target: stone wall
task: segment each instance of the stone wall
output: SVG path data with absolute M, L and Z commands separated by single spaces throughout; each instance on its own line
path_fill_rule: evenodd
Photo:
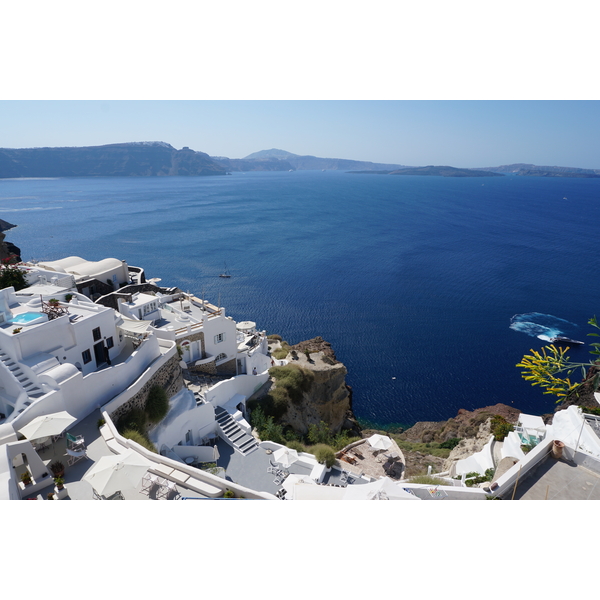
M 226 362 L 216 365 L 216 370 L 218 374 L 229 374 L 236 375 L 236 357 Z
M 142 388 L 142 389 L 117 409 L 110 416 L 114 424 L 118 424 L 120 418 L 134 408 L 144 410 L 149 391 L 154 385 L 159 385 L 165 389 L 169 398 L 173 396 L 183 388 L 183 376 L 179 362 L 179 358 L 176 353 L 165 365 L 158 370 Z

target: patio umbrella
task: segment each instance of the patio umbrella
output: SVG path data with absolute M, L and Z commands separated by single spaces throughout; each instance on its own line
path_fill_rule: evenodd
M 284 447 L 274 452 L 273 457 L 275 461 L 285 467 L 288 467 L 299 459 L 297 451 L 286 447 Z
M 308 475 L 291 474 L 283 481 L 282 488 L 286 490 L 286 492 L 291 494 L 293 489 L 296 484 L 300 484 L 317 485 L 315 481 Z
M 127 453 L 118 455 L 104 456 L 97 461 L 92 468 L 88 470 L 83 477 L 84 480 L 91 484 L 99 495 L 109 496 L 123 489 L 135 488 L 138 485 L 152 463 L 132 450 L 129 450 Z
M 37 417 L 18 431 L 28 439 L 31 440 L 43 438 L 61 434 L 68 426 L 74 423 L 77 419 L 64 410 L 60 412 L 54 413 Z
M 344 500 L 419 500 L 419 498 L 405 491 L 390 479 L 385 477 L 368 484 L 351 485 L 345 488 L 346 492 L 344 496 Z
M 392 440 L 388 436 L 384 436 L 379 434 L 373 434 L 368 440 L 369 444 L 375 449 L 382 450 L 386 450 L 390 448 L 392 444 Z
M 214 445 L 213 456 L 213 460 L 216 461 L 219 459 L 220 455 L 217 445 Z

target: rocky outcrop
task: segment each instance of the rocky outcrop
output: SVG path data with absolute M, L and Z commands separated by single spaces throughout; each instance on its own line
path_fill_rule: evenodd
M 15 257 L 16 261 L 19 262 L 21 261 L 20 250 L 17 246 L 10 242 L 5 241 L 5 234 L 1 232 L 11 229 L 16 226 L 9 223 L 5 221 L 0 219 L 0 260 L 7 259 L 5 258 Z
M 464 409 L 459 410 L 457 416 L 446 421 L 434 422 L 419 422 L 401 434 L 401 438 L 411 442 L 419 442 L 426 443 L 447 441 L 452 438 L 477 438 L 480 426 L 495 415 L 500 415 L 510 422 L 515 424 L 521 411 L 513 407 L 500 403 L 495 405 L 468 411 Z
M 303 392 L 300 401 L 290 402 L 281 422 L 289 425 L 299 434 L 306 435 L 311 424 L 327 423 L 332 433 L 336 434 L 343 429 L 349 430 L 359 436 L 360 428 L 352 412 L 352 399 L 351 390 L 345 381 L 347 370 L 345 366 L 337 360 L 330 344 L 319 337 L 292 346 L 287 358 L 290 364 L 308 370 L 312 375 L 309 388 Z M 310 351 L 309 359 L 304 352 L 305 348 Z M 277 387 L 277 380 L 273 379 L 273 387 Z
M 449 470 L 454 462 L 467 458 L 472 455 L 481 451 L 485 445 L 489 442 L 491 434 L 491 418 L 487 418 L 485 422 L 481 423 L 475 437 L 466 438 L 462 439 L 456 447 L 452 449 L 448 458 L 445 460 L 443 471 Z

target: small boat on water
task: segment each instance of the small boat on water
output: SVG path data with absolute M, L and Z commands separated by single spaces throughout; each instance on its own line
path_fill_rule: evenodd
M 576 340 L 574 340 L 564 336 L 556 336 L 549 339 L 551 343 L 565 344 L 584 345 L 584 342 Z
M 223 272 L 223 273 L 220 274 L 219 277 L 224 278 L 230 278 L 231 276 L 227 267 L 226 262 L 225 264 L 225 268 Z

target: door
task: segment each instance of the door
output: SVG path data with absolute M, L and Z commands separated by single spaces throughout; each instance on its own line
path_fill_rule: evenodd
M 94 345 L 94 353 L 97 367 L 99 367 L 106 362 L 105 357 L 104 346 L 104 342 L 100 342 Z

